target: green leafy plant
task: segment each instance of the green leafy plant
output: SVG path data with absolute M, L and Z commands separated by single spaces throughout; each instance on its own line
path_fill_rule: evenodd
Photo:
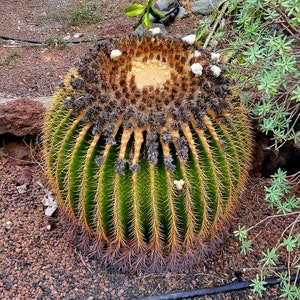
M 248 0 L 244 1 L 231 0 L 227 1 L 221 1 L 212 15 L 201 19 L 199 28 L 196 33 L 196 39 L 206 47 L 215 48 L 217 44 L 221 50 L 223 59 L 229 64 L 228 72 L 234 77 L 241 92 L 241 96 L 248 109 L 249 115 L 258 122 L 261 132 L 269 136 L 269 149 L 277 151 L 288 141 L 299 142 L 300 134 L 298 127 L 300 114 L 299 63 L 299 47 L 300 17 L 300 7 L 297 1 L 285 0 Z M 299 199 L 294 195 L 289 195 L 292 186 L 299 177 L 296 173 L 293 180 L 289 181 L 285 172 L 279 170 L 272 177 L 272 186 L 265 187 L 266 195 L 265 200 L 269 205 L 269 209 L 276 209 L 276 214 L 258 222 L 254 227 L 270 219 L 290 217 L 295 216 L 295 220 L 285 229 L 277 244 L 263 252 L 261 261 L 262 267 L 261 274 L 257 275 L 252 284 L 253 290 L 261 295 L 265 288 L 264 278 L 268 274 L 273 272 L 281 250 L 285 249 L 288 253 L 288 272 L 276 274 L 281 278 L 282 297 L 289 299 L 299 299 L 300 291 L 295 282 L 290 282 L 290 276 L 293 269 L 299 277 L 299 234 L 294 229 L 299 220 Z M 235 232 L 241 243 L 241 253 L 246 254 L 252 250 L 253 240 L 247 238 L 249 231 L 254 228 L 240 225 Z
M 75 69 L 71 70 L 55 96 L 47 116 L 44 131 L 44 146 L 47 174 L 59 201 L 64 220 L 69 220 L 69 231 L 73 232 L 78 245 L 89 254 L 96 257 L 106 266 L 123 270 L 155 271 L 181 269 L 198 262 L 206 253 L 214 248 L 230 221 L 231 215 L 246 179 L 251 147 L 250 128 L 243 108 L 228 77 L 224 75 L 220 62 L 210 53 L 174 38 L 151 34 L 144 36 L 137 35 L 100 41 L 91 52 L 85 55 Z
M 92 25 L 100 22 L 109 18 L 113 15 L 102 15 L 102 9 L 104 5 L 109 8 L 112 4 L 105 0 L 94 0 L 85 1 L 75 0 L 73 1 L 64 1 L 54 9 L 47 10 L 45 7 L 45 12 L 39 15 L 35 16 L 35 22 L 40 25 L 51 22 L 59 22 L 62 26 L 61 30 L 66 33 L 75 33 L 79 29 L 75 27 L 82 25 Z
M 300 234 L 296 229 L 300 219 L 300 201 L 293 195 L 290 196 L 291 189 L 294 184 L 298 184 L 299 176 L 300 174 L 296 175 L 289 179 L 286 174 L 286 173 L 279 169 L 272 177 L 272 181 L 270 186 L 265 187 L 266 194 L 265 196 L 265 200 L 269 205 L 270 209 L 277 208 L 277 214 L 271 215 L 262 220 L 249 228 L 241 225 L 233 234 L 240 240 L 242 245 L 241 250 L 241 254 L 246 254 L 253 249 L 247 246 L 253 244 L 253 241 L 248 239 L 249 232 L 261 224 L 266 223 L 277 218 L 294 217 L 294 219 L 283 231 L 276 244 L 262 253 L 262 257 L 260 261 L 262 266 L 260 276 L 258 273 L 252 285 L 254 291 L 260 294 L 265 290 L 265 284 L 264 277 L 272 273 L 280 277 L 282 296 L 290 300 L 299 298 L 300 291 L 296 284 L 300 268 L 300 258 L 299 254 L 300 246 Z M 277 265 L 279 253 L 283 251 L 288 252 L 287 271 L 279 275 L 275 269 L 271 268 Z M 294 282 L 291 282 L 290 277 L 293 269 L 296 271 L 296 278 Z
M 98 11 L 98 6 L 96 1 L 85 1 L 82 3 L 77 7 L 76 6 L 67 8 L 66 12 L 69 16 L 70 20 L 71 25 L 86 24 L 93 24 L 98 22 L 103 19 Z
M 5 58 L 1 64 L 2 65 L 9 65 L 13 62 L 18 58 L 22 56 L 22 53 L 19 51 L 13 50 L 15 51 L 13 51 Z
M 161 13 L 155 8 L 154 8 L 152 4 L 153 0 L 149 0 L 146 6 L 144 6 L 141 4 L 133 4 L 129 6 L 125 9 L 125 12 L 128 17 L 136 17 L 140 15 L 142 15 L 141 16 L 138 22 L 134 25 L 134 29 L 138 28 L 141 25 L 146 28 L 151 27 L 150 15 L 157 19 L 161 19 L 165 17 L 165 15 Z
M 68 42 L 61 37 L 52 35 L 50 36 L 48 36 L 45 40 L 45 45 L 50 48 L 51 48 L 58 47 L 56 48 L 62 49 L 68 46 Z
M 256 275 L 256 278 L 252 280 L 252 284 L 250 286 L 252 287 L 253 291 L 257 293 L 261 296 L 262 296 L 262 292 L 266 290 L 265 284 L 266 286 L 267 282 L 261 279 L 259 275 Z
M 300 101 L 299 94 L 299 85 L 300 71 L 297 63 L 299 56 L 296 45 L 299 40 L 300 23 L 299 6 L 295 6 L 295 1 L 256 1 L 243 1 L 242 6 L 239 1 L 228 1 L 228 11 L 224 14 L 232 19 L 233 26 L 226 38 L 231 39 L 230 52 L 232 57 L 231 62 L 237 69 L 231 71 L 235 72 L 244 91 L 244 99 L 256 99 L 258 100 L 247 102 L 251 115 L 259 120 L 261 131 L 266 134 L 271 134 L 273 142 L 268 148 L 277 150 L 287 141 L 291 140 L 295 142 L 300 139 L 300 131 L 295 131 L 295 126 L 299 120 Z M 224 30 L 219 27 L 220 32 Z

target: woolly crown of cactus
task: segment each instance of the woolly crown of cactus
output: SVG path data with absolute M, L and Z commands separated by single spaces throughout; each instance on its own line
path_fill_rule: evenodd
M 99 259 L 105 266 L 123 270 L 155 271 L 180 269 L 196 263 L 217 244 L 228 222 L 246 178 L 251 143 L 249 126 L 244 111 L 230 85 L 230 79 L 225 76 L 218 55 L 202 50 L 179 39 L 160 35 L 149 35 L 145 34 L 111 38 L 101 41 L 71 69 L 55 96 L 45 122 L 44 137 L 45 161 L 50 182 L 59 200 L 64 220 L 68 221 L 68 230 L 73 233 L 77 244 L 89 254 Z

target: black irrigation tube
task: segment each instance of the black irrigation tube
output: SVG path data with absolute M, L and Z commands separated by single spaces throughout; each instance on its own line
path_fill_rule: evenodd
M 15 38 L 4 36 L 0 36 L 1 39 L 7 40 L 18 41 L 30 43 L 37 44 L 44 44 L 44 42 L 43 41 L 35 40 L 28 40 L 19 38 Z
M 19 38 L 16 38 L 4 36 L 0 36 L 0 39 L 15 41 L 24 42 L 34 44 L 40 44 L 38 45 L 48 44 L 44 41 L 36 40 L 31 40 Z M 77 44 L 82 43 L 87 41 L 65 41 L 65 43 L 70 44 Z
M 3 36 L 0 36 L 0 39 L 16 41 L 41 45 L 46 45 L 48 44 L 44 41 L 36 40 L 30 40 L 19 38 L 15 38 Z M 77 44 L 84 43 L 95 42 L 96 40 L 92 41 L 85 41 L 79 40 L 81 41 L 65 41 L 66 44 Z M 101 37 L 97 39 L 97 41 L 100 41 L 111 38 L 109 37 L 111 36 L 107 36 L 105 37 Z
M 207 288 L 198 289 L 187 291 L 168 294 L 164 295 L 152 296 L 141 299 L 142 300 L 170 300 L 183 299 L 192 298 L 200 296 L 205 296 L 215 294 L 235 291 L 249 288 L 252 281 L 241 281 L 243 282 L 238 282 L 226 284 L 225 285 Z M 279 279 L 277 278 L 269 278 L 264 280 L 266 283 L 265 287 L 266 286 L 271 285 L 275 285 L 279 283 Z M 300 277 L 292 276 L 291 275 L 290 280 L 291 281 L 295 281 L 296 279 L 296 282 L 300 281 Z

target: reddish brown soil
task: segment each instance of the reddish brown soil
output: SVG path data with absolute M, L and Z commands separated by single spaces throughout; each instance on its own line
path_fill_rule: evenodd
M 253 250 L 247 257 L 240 254 L 240 245 L 232 232 L 237 229 L 238 224 L 252 226 L 275 212 L 269 210 L 264 200 L 264 185 L 268 184 L 268 179 L 252 176 L 240 200 L 236 216 L 232 223 L 229 236 L 216 252 L 212 254 L 198 266 L 185 272 L 142 275 L 114 274 L 100 268 L 95 261 L 89 260 L 76 250 L 61 229 L 61 225 L 56 217 L 49 218 L 44 215 L 44 208 L 41 202 L 46 192 L 35 183 L 43 178 L 43 168 L 39 157 L 40 150 L 37 142 L 33 145 L 26 144 L 21 140 L 13 141 L 5 135 L 0 140 L 0 291 L 1 299 L 139 299 L 148 296 L 214 286 L 253 278 L 260 268 L 261 253 L 276 243 L 284 229 L 294 219 L 284 218 L 276 218 L 263 223 L 252 231 L 250 238 L 256 238 L 253 244 Z M 72 26 L 55 16 L 63 5 L 67 5 L 75 2 L 70 0 L 60 1 L 33 0 L 29 1 L 1 1 L 0 6 L 0 35 L 9 37 L 36 40 L 45 40 L 52 35 L 61 37 L 78 32 L 87 37 L 97 39 L 103 36 L 131 32 L 135 21 L 126 17 L 122 10 L 133 1 L 102 1 L 101 12 L 103 20 L 91 25 Z M 0 96 L 10 95 L 31 97 L 51 95 L 66 72 L 73 64 L 94 43 L 83 43 L 71 45 L 61 49 L 20 42 L 13 42 L 0 39 Z M 195 298 L 203 299 L 279 299 L 278 286 L 268 288 L 261 298 L 247 290 Z M 187 34 L 193 31 L 198 22 L 199 17 L 191 16 L 183 20 L 178 20 L 167 29 L 173 34 Z M 27 189 L 21 195 L 16 188 L 27 181 Z M 278 262 L 279 268 L 287 266 L 285 254 Z M 47 224 L 52 224 L 52 231 L 47 230 Z

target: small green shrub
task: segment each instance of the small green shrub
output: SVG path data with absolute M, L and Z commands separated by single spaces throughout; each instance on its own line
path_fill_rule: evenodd
M 269 205 L 270 209 L 277 209 L 277 214 L 271 215 L 262 220 L 256 224 L 248 228 L 241 226 L 233 233 L 241 241 L 241 253 L 246 254 L 252 250 L 251 246 L 254 240 L 247 239 L 249 232 L 261 224 L 266 223 L 277 218 L 292 217 L 293 221 L 284 229 L 276 244 L 262 253 L 262 257 L 260 260 L 261 268 L 261 272 L 257 275 L 252 284 L 253 290 L 261 295 L 265 288 L 266 283 L 264 280 L 266 276 L 275 275 L 279 276 L 280 284 L 282 293 L 282 297 L 285 297 L 290 300 L 298 299 L 300 295 L 300 290 L 297 286 L 297 277 L 294 282 L 290 280 L 290 276 L 294 272 L 299 276 L 300 268 L 300 255 L 299 257 L 300 245 L 299 221 L 300 219 L 300 199 L 290 193 L 293 186 L 299 182 L 300 173 L 290 178 L 287 177 L 286 173 L 279 169 L 272 177 L 272 181 L 270 185 L 265 187 L 266 194 L 265 200 Z M 273 267 L 277 265 L 278 260 L 280 257 L 279 253 L 283 251 L 288 253 L 288 260 L 286 263 L 287 271 L 280 274 Z
M 62 38 L 57 36 L 51 35 L 52 36 L 48 36 L 45 40 L 45 45 L 50 48 L 54 48 L 55 47 L 61 49 L 66 48 L 68 44 L 67 41 Z
M 241 92 L 241 96 L 248 109 L 249 115 L 258 121 L 261 132 L 269 136 L 271 142 L 269 148 L 277 151 L 287 141 L 299 142 L 300 132 L 297 128 L 300 115 L 299 58 L 300 6 L 298 1 L 288 0 L 248 0 L 244 1 L 231 0 L 222 2 L 212 16 L 206 17 L 201 20 L 196 37 L 206 47 L 213 47 L 217 44 L 223 48 L 223 57 L 230 63 L 229 72 L 236 80 Z M 271 267 L 277 264 L 279 248 L 285 248 L 289 255 L 287 264 L 289 272 L 280 274 L 281 282 L 282 297 L 289 299 L 299 299 L 300 291 L 295 282 L 289 282 L 292 268 L 298 277 L 300 268 L 299 259 L 300 234 L 293 229 L 300 219 L 299 201 L 294 194 L 288 197 L 291 187 L 285 172 L 279 171 L 272 176 L 272 183 L 270 187 L 265 187 L 266 195 L 265 199 L 268 203 L 270 208 L 277 209 L 277 213 L 269 218 L 295 216 L 295 220 L 283 231 L 288 237 L 282 235 L 279 239 L 277 244 L 263 252 L 261 262 L 263 266 L 261 274 L 256 276 L 252 283 L 253 290 L 261 295 L 265 288 L 264 277 L 272 271 Z M 247 238 L 248 232 L 254 227 L 267 220 L 261 220 L 258 224 L 250 228 L 240 225 L 235 234 L 241 241 L 241 253 L 246 254 L 252 250 L 252 241 Z M 300 180 L 296 173 L 294 180 Z
M 230 74 L 236 78 L 242 92 L 242 96 L 249 110 L 250 115 L 259 120 L 261 131 L 266 134 L 271 135 L 273 143 L 268 147 L 277 150 L 288 140 L 297 141 L 300 137 L 300 131 L 295 131 L 295 124 L 299 121 L 300 101 L 300 89 L 299 85 L 300 71 L 298 66 L 299 58 L 299 50 L 296 43 L 300 40 L 298 33 L 300 29 L 300 6 L 294 1 L 288 0 L 284 1 L 278 0 L 248 0 L 244 1 L 233 0 L 225 2 L 224 6 L 211 17 L 206 17 L 200 21 L 200 24 L 196 39 L 203 41 L 204 45 L 219 43 L 224 49 L 223 54 L 230 61 L 231 67 Z M 222 20 L 227 20 L 229 28 L 222 26 Z
M 7 66 L 12 64 L 16 59 L 22 56 L 21 52 L 19 51 L 13 50 L 3 61 L 1 64 L 2 65 L 7 65 Z
M 97 2 L 95 1 L 84 1 L 84 2 L 77 6 L 67 8 L 66 12 L 69 16 L 71 25 L 88 24 L 93 24 L 98 22 L 103 19 L 102 18 L 99 12 L 99 8 Z

